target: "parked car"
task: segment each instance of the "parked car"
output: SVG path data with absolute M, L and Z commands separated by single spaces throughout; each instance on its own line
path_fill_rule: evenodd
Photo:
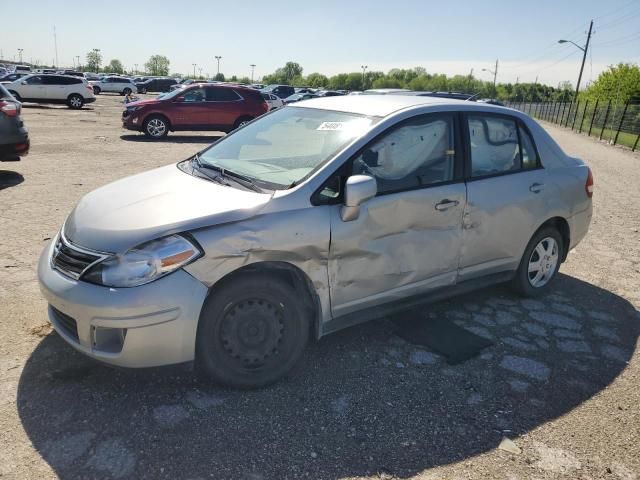
M 0 161 L 6 161 L 19 159 L 19 157 L 27 155 L 29 151 L 30 143 L 28 132 L 20 115 L 21 111 L 21 105 L 9 92 L 3 85 L 0 85 Z
M 138 89 L 131 79 L 124 77 L 107 76 L 98 81 L 90 81 L 89 83 L 92 87 L 95 95 L 105 92 L 119 93 L 121 95 L 128 95 L 132 93 L 138 93 Z
M 27 65 L 15 65 L 13 70 L 14 70 L 15 73 L 30 73 L 31 71 L 31 67 Z
M 144 100 L 127 104 L 122 117 L 124 127 L 130 130 L 141 131 L 151 138 L 160 139 L 167 135 L 169 131 L 190 130 L 188 131 L 207 130 L 228 132 L 241 126 L 268 111 L 269 107 L 259 91 L 247 88 L 222 85 L 193 85 L 160 96 L 154 99 Z
M 287 85 L 269 85 L 260 91 L 267 93 L 271 93 L 283 99 L 287 98 L 295 93 L 295 88 Z
M 272 110 L 283 106 L 286 103 L 282 99 L 275 95 L 271 93 L 260 92 L 263 98 L 268 105 L 269 106 L 269 110 Z
M 478 103 L 410 96 L 358 96 L 323 98 L 278 109 L 245 126 L 184 161 L 120 180 L 87 194 L 65 220 L 62 231 L 44 248 L 37 271 L 52 325 L 66 342 L 90 357 L 120 366 L 145 367 L 195 361 L 199 370 L 217 382 L 238 387 L 258 387 L 282 378 L 297 362 L 311 336 L 318 338 L 347 326 L 389 314 L 401 308 L 499 282 L 510 282 L 521 295 L 537 296 L 550 291 L 561 263 L 588 232 L 592 211 L 593 176 L 583 161 L 566 155 L 543 128 L 522 112 Z
M 309 87 L 298 87 L 294 88 L 295 93 L 302 93 L 300 94 L 307 93 L 315 93 L 316 91 L 316 90 Z
M 477 102 L 479 103 L 483 103 L 500 106 L 504 106 L 504 104 L 500 101 L 496 99 L 486 98 L 482 98 L 484 99 L 478 99 Z
M 100 78 L 99 74 L 92 72 L 84 72 L 84 77 L 89 81 L 93 81 L 100 80 L 101 76 Z
M 84 74 L 85 73 L 72 70 L 62 70 L 64 71 L 55 72 L 62 75 L 66 75 L 80 77 L 84 78 Z
M 474 99 L 474 95 L 465 93 L 457 92 L 428 91 L 402 91 L 395 94 L 405 95 L 424 96 L 443 98 L 448 98 L 452 99 L 472 101 Z
M 12 82 L 23 77 L 27 75 L 26 73 L 11 73 L 0 78 L 0 82 Z
M 22 102 L 51 103 L 64 103 L 72 109 L 80 109 L 85 104 L 94 102 L 95 98 L 92 87 L 86 83 L 86 80 L 76 77 L 51 74 L 31 74 L 5 85 L 7 89 L 16 99 Z
M 284 99 L 284 103 L 287 104 L 294 103 L 299 101 L 311 99 L 316 98 L 318 98 L 318 96 L 314 94 L 308 93 L 296 93 Z
M 338 91 L 324 90 L 316 92 L 316 96 L 325 97 L 338 96 L 342 96 L 345 94 Z
M 411 91 L 407 89 L 389 88 L 382 88 L 378 89 L 369 89 L 364 91 L 363 94 L 366 95 L 380 95 L 397 94 L 406 92 L 410 92 Z
M 171 86 L 177 84 L 177 81 L 173 78 L 151 78 L 144 81 L 135 84 L 137 88 L 139 93 L 158 92 L 166 92 L 170 91 Z

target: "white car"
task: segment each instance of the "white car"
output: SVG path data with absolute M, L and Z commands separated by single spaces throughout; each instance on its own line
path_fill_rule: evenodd
M 285 103 L 282 99 L 275 95 L 267 92 L 261 92 L 262 96 L 269 107 L 269 110 L 273 110 L 277 108 L 281 107 L 285 105 Z
M 22 102 L 49 103 L 63 103 L 74 109 L 80 109 L 85 104 L 94 102 L 95 98 L 92 87 L 88 85 L 85 79 L 78 77 L 64 75 L 48 74 L 31 74 L 5 85 L 7 89 L 16 99 Z
M 99 94 L 103 92 L 109 92 L 118 93 L 121 95 L 127 95 L 131 93 L 138 93 L 138 89 L 131 79 L 123 77 L 113 76 L 108 76 L 98 80 L 88 82 L 92 86 L 94 94 Z

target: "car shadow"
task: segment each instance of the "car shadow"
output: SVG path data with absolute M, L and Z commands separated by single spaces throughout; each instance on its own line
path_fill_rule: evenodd
M 24 182 L 24 177 L 19 173 L 12 171 L 0 170 L 0 190 L 18 185 Z M 20 157 L 16 156 L 16 161 L 20 159 Z
M 92 111 L 95 109 L 88 104 L 79 109 L 70 109 L 67 105 L 59 104 L 41 104 L 35 103 L 23 102 L 21 107 L 28 109 L 53 110 L 62 110 L 60 109 L 70 110 L 78 112 L 85 111 Z
M 43 339 L 29 357 L 19 380 L 17 404 L 22 424 L 34 447 L 60 478 L 96 477 L 107 478 L 287 478 L 305 476 L 316 479 L 384 475 L 406 478 L 436 466 L 457 462 L 496 448 L 504 436 L 515 438 L 569 412 L 606 388 L 625 368 L 634 351 L 638 333 L 638 313 L 630 303 L 611 292 L 563 274 L 557 279 L 553 293 L 534 301 L 514 297 L 506 287 L 489 288 L 425 307 L 425 316 L 445 317 L 496 342 L 479 356 L 457 366 L 447 365 L 441 358 L 394 336 L 395 318 L 369 322 L 329 336 L 311 345 L 299 365 L 286 379 L 270 387 L 253 391 L 234 391 L 199 382 L 185 366 L 131 371 L 103 366 L 74 351 L 53 332 Z
M 223 133 L 210 135 L 180 135 L 172 134 L 168 135 L 162 139 L 152 139 L 141 133 L 139 134 L 124 134 L 119 137 L 123 140 L 134 142 L 146 142 L 155 143 L 159 142 L 176 143 L 192 143 L 211 144 L 226 136 Z

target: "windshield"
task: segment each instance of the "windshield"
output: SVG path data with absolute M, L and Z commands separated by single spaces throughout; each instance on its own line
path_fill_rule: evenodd
M 246 126 L 240 130 L 216 143 L 200 155 L 200 162 L 226 169 L 246 176 L 258 183 L 273 189 L 285 189 L 302 181 L 330 159 L 349 143 L 360 136 L 379 119 L 360 115 L 324 110 L 294 107 L 287 107 L 278 110 Z
M 170 99 L 186 93 L 184 89 L 178 88 L 174 90 L 166 93 L 159 94 L 156 98 L 160 100 Z

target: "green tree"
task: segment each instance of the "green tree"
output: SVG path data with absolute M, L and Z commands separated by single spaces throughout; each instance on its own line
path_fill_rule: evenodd
M 150 75 L 155 76 L 167 76 L 169 73 L 170 60 L 166 56 L 158 55 L 153 55 L 145 64 L 145 69 Z
M 116 73 L 121 74 L 125 71 L 123 65 L 120 60 L 116 59 L 112 59 L 109 64 L 104 68 L 111 73 Z
M 609 69 L 601 73 L 595 82 L 592 83 L 585 91 L 580 94 L 580 99 L 587 100 L 613 101 L 621 104 L 633 99 L 633 100 L 640 99 L 640 67 L 636 64 L 620 63 L 615 66 L 609 66 Z
M 214 80 L 223 82 L 225 81 L 225 77 L 223 73 L 218 73 L 214 76 Z
M 325 75 L 318 73 L 310 73 L 306 78 L 306 84 L 311 87 L 315 88 L 324 87 L 328 85 L 329 79 Z
M 282 84 L 293 85 L 295 80 L 301 80 L 302 78 L 303 68 L 298 63 L 290 61 L 286 63 L 284 67 L 278 68 L 274 73 L 263 77 L 263 83 L 270 84 Z
M 93 49 L 86 54 L 86 67 L 87 71 L 100 72 L 100 66 L 102 62 L 102 55 L 98 49 Z

